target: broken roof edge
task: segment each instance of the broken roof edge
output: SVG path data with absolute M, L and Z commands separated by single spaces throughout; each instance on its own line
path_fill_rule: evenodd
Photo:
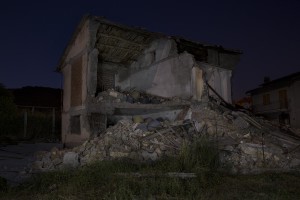
M 183 41 L 189 42 L 195 45 L 198 45 L 202 47 L 216 49 L 222 50 L 229 53 L 240 54 L 244 53 L 240 50 L 225 48 L 224 48 L 220 45 L 216 45 L 204 43 L 188 39 L 181 36 L 168 35 L 160 32 L 156 32 L 150 31 L 144 28 L 140 27 L 136 27 L 122 24 L 110 21 L 103 17 L 95 16 L 93 16 L 93 18 L 101 23 L 104 23 L 120 27 L 120 28 L 129 29 L 133 31 L 137 31 L 143 33 L 150 34 L 154 36 L 167 38 L 172 39 L 173 39 L 176 41 L 180 40 Z
M 89 14 L 85 14 L 81 19 L 79 23 L 76 27 L 75 30 L 72 35 L 71 38 L 67 44 L 60 58 L 57 66 L 55 71 L 58 72 L 60 72 L 62 68 L 64 61 L 65 58 L 69 52 L 71 47 L 71 44 L 75 41 L 78 34 L 81 30 L 83 26 L 86 22 L 87 21 L 93 17 Z
M 125 29 L 132 31 L 139 32 L 145 34 L 149 34 L 153 36 L 160 37 L 170 38 L 171 37 L 167 35 L 159 32 L 156 32 L 150 31 L 144 28 L 121 24 L 121 23 L 114 22 L 109 20 L 104 17 L 94 16 L 92 16 L 93 20 L 100 22 L 98 23 L 113 25 L 111 26 L 116 26 L 120 28 Z
M 260 92 L 258 91 L 265 89 L 265 87 L 271 86 L 273 84 L 279 83 L 284 81 L 288 81 L 287 80 L 291 82 L 295 80 L 300 80 L 300 71 L 298 72 L 297 72 L 278 78 L 273 80 L 266 83 L 260 84 L 259 87 L 256 88 L 251 90 L 246 91 L 245 94 L 251 94 L 256 92 Z
M 113 25 L 121 28 L 128 29 L 132 31 L 139 32 L 146 34 L 150 34 L 157 37 L 162 37 L 166 38 L 173 39 L 176 41 L 180 40 L 183 41 L 189 42 L 195 45 L 199 45 L 199 46 L 207 48 L 223 50 L 223 51 L 236 54 L 240 54 L 244 53 L 240 50 L 225 48 L 224 47 L 220 45 L 216 45 L 200 42 L 188 39 L 181 36 L 168 35 L 160 32 L 156 32 L 150 31 L 144 28 L 140 27 L 136 27 L 122 24 L 105 19 L 107 18 L 97 16 L 93 16 L 93 18 L 101 23 L 103 23 Z
M 234 54 L 243 54 L 243 52 L 242 50 L 227 48 L 225 48 L 221 45 L 217 45 L 205 43 L 192 40 L 185 38 L 181 36 L 169 36 L 172 38 L 176 41 L 180 40 L 179 41 L 179 42 L 181 41 L 188 42 L 195 45 L 200 46 L 204 48 L 212 49 L 216 49 L 222 52 L 222 51 L 227 53 Z
M 99 22 L 100 23 L 107 24 L 120 27 L 121 28 L 127 29 L 131 29 L 133 31 L 138 31 L 145 34 L 149 34 L 161 37 L 169 37 L 161 33 L 156 32 L 152 32 L 141 28 L 137 28 L 130 26 L 128 26 L 110 21 L 105 18 L 106 17 L 98 16 L 94 16 L 89 14 L 85 14 L 81 19 L 79 23 L 75 29 L 74 33 L 73 33 L 71 38 L 67 44 L 60 58 L 57 66 L 55 70 L 55 72 L 60 72 L 63 67 L 64 61 L 65 58 L 70 50 L 71 46 L 71 44 L 75 41 L 78 34 L 82 29 L 83 25 L 89 20 L 94 20 Z
M 226 48 L 220 45 L 205 44 L 201 42 L 202 43 L 193 40 L 187 39 L 181 36 L 173 36 L 158 32 L 153 32 L 143 28 L 139 27 L 130 26 L 114 22 L 108 20 L 104 17 L 100 16 L 94 16 L 89 14 L 85 14 L 87 15 L 84 15 L 75 29 L 74 33 L 73 33 L 71 38 L 67 44 L 60 58 L 57 66 L 55 71 L 60 73 L 64 63 L 64 60 L 70 50 L 71 46 L 71 44 L 75 41 L 78 34 L 81 30 L 86 21 L 91 20 L 91 19 L 100 22 L 98 23 L 103 23 L 111 25 L 120 27 L 121 28 L 145 34 L 149 34 L 155 37 L 173 39 L 178 42 L 184 41 L 182 42 L 188 42 L 196 46 L 197 46 L 210 49 L 216 49 L 222 52 L 223 52 L 231 54 L 243 54 L 242 50 L 237 50 Z

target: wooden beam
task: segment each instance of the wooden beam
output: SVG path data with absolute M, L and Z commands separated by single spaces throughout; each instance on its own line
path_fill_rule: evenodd
M 124 39 L 124 38 L 111 35 L 103 34 L 104 33 L 99 33 L 100 37 L 100 40 L 98 37 L 98 42 L 101 41 L 101 37 L 111 38 L 121 41 L 128 43 L 145 48 L 149 42 L 145 43 L 147 42 L 143 42 L 146 44 L 135 42 L 131 40 Z M 147 40 L 147 38 L 144 38 L 144 40 Z

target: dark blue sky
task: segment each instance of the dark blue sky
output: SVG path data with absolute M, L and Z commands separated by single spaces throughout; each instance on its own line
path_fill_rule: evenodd
M 264 76 L 269 76 L 274 79 L 300 70 L 300 0 L 235 0 L 203 1 L 199 0 L 171 1 L 167 0 L 137 1 L 123 0 L 117 1 L 75 0 L 69 1 L 65 0 L 37 1 L 28 0 L 24 1 L 1 1 L 0 13 L 1 17 L 0 46 L 0 81 L 8 88 L 15 88 L 25 86 L 38 86 L 61 87 L 61 75 L 54 72 L 56 65 L 76 26 L 83 15 L 89 13 L 94 15 L 103 16 L 110 20 L 128 25 L 143 27 L 151 31 L 164 33 L 170 35 L 176 35 L 204 43 L 221 45 L 226 48 L 239 49 L 244 52 L 240 62 L 233 74 L 233 94 L 235 98 L 243 96 L 245 91 L 257 87 L 262 81 Z

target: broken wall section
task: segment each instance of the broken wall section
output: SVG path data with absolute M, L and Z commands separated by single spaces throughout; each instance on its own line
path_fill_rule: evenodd
M 228 103 L 232 103 L 232 98 L 231 93 L 232 95 L 231 88 L 231 84 L 232 70 L 218 67 L 219 66 L 213 66 L 206 63 L 200 62 L 198 62 L 198 64 L 204 72 L 205 81 Z M 208 95 L 216 97 L 216 96 L 211 90 Z
M 185 51 L 185 52 L 178 54 L 175 41 L 171 40 L 157 40 L 152 43 L 150 48 L 146 49 L 136 62 L 132 63 L 128 70 L 121 72 L 116 75 L 116 86 L 120 87 L 123 91 L 129 88 L 135 88 L 153 95 L 156 95 L 168 98 L 176 96 L 187 99 L 190 98 L 201 101 L 205 88 L 205 82 L 207 81 L 223 99 L 229 103 L 231 103 L 231 79 L 233 64 L 238 60 L 235 55 L 225 62 L 224 59 L 225 54 L 219 55 L 217 50 L 208 50 L 208 62 L 200 62 L 196 60 L 194 55 Z M 214 64 L 219 61 L 219 65 Z M 216 61 L 217 58 L 221 60 Z
M 137 72 L 132 74 L 128 79 L 122 82 L 117 83 L 122 89 L 126 89 L 123 85 L 128 86 L 128 84 L 130 88 L 135 88 L 139 90 L 145 91 L 150 94 L 164 97 L 168 98 L 176 96 L 179 96 L 184 98 L 188 98 L 192 95 L 191 90 L 191 71 L 194 64 L 193 56 L 187 53 L 185 53 L 177 56 L 170 57 L 152 65 L 148 68 Z
M 150 47 L 146 49 L 136 62 L 133 62 L 127 71 L 123 71 L 116 75 L 116 86 L 121 88 L 121 90 L 125 90 L 129 88 L 135 88 L 150 94 L 168 98 L 176 96 L 179 96 L 183 98 L 189 98 L 193 96 L 192 81 L 192 68 L 195 67 L 195 61 L 193 55 L 186 52 L 177 55 L 176 43 L 172 40 L 166 40 L 160 39 L 153 42 Z

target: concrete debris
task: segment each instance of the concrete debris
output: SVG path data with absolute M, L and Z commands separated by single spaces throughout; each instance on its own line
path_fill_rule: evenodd
M 69 167 L 74 168 L 79 166 L 79 158 L 78 153 L 72 152 L 69 152 L 65 153 L 65 154 L 63 158 L 62 164 L 63 164 L 64 167 Z M 62 162 L 58 162 L 55 158 L 52 162 L 52 164 L 54 164 L 54 160 L 55 162 L 56 160 L 55 164 L 56 163 L 60 164 Z
M 104 103 L 110 102 L 117 103 L 126 103 L 135 104 L 133 103 L 142 104 L 167 104 L 171 103 L 187 102 L 187 100 L 184 100 L 177 97 L 170 98 L 166 98 L 152 95 L 132 89 L 128 91 L 124 91 L 120 92 L 116 91 L 113 89 L 109 89 L 109 90 L 98 93 L 97 97 L 95 98 L 96 102 L 95 103 L 103 102 Z
M 95 161 L 119 159 L 130 159 L 135 161 L 148 162 L 152 162 L 165 157 L 178 155 L 183 144 L 190 144 L 194 141 L 202 137 L 206 136 L 210 138 L 219 150 L 220 159 L 223 166 L 231 169 L 231 173 L 254 173 L 268 169 L 274 170 L 278 169 L 283 170 L 300 169 L 300 137 L 284 133 L 264 119 L 253 117 L 239 111 L 234 111 L 220 104 L 211 101 L 207 103 L 195 102 L 190 102 L 190 106 L 177 115 L 176 120 L 172 121 L 167 120 L 164 116 L 155 119 L 148 117 L 144 117 L 137 115 L 132 117 L 132 120 L 128 119 L 121 119 L 113 126 L 108 127 L 105 132 L 96 137 L 85 142 L 81 145 L 72 149 L 62 150 L 54 149 L 50 152 L 42 152 L 37 155 L 37 161 L 32 164 L 32 171 L 38 170 L 43 171 L 60 169 L 66 167 L 76 167 L 85 165 Z M 152 102 L 154 98 L 136 91 L 126 93 L 122 93 L 115 91 L 106 91 L 99 94 L 98 101 L 114 101 L 118 98 L 120 102 L 126 101 L 131 103 Z M 156 98 L 160 103 L 168 101 Z M 147 101 L 142 101 L 141 98 L 147 98 Z

